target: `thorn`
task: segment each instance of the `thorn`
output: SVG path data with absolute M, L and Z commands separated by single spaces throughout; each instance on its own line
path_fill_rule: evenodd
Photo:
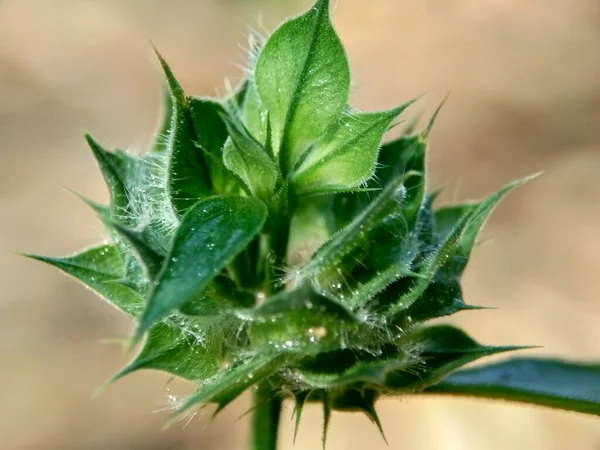
M 331 414 L 331 408 L 329 396 L 329 393 L 326 391 L 324 395 L 323 404 L 323 408 L 324 420 L 323 429 L 322 442 L 323 450 L 325 450 L 326 445 L 327 433 L 330 422 Z
M 293 444 L 295 444 L 299 428 L 302 413 L 305 402 L 309 396 L 311 392 L 310 391 L 306 391 L 300 393 L 296 395 L 296 403 L 294 408 L 295 416 L 295 424 L 294 431 Z

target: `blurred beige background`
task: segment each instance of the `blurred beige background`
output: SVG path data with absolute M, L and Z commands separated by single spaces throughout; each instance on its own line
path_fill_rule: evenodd
M 248 430 L 248 417 L 237 420 L 250 404 L 246 397 L 209 425 L 209 415 L 160 431 L 167 417 L 168 396 L 187 393 L 187 385 L 165 385 L 167 377 L 159 373 L 139 373 L 120 381 L 93 400 L 90 393 L 127 360 L 119 346 L 100 343 L 102 339 L 127 336 L 131 324 L 83 288 L 49 268 L 13 255 L 16 250 L 62 255 L 102 239 L 102 227 L 87 208 L 61 187 L 68 187 L 101 201 L 107 196 L 97 168 L 81 137 L 84 128 L 108 145 L 140 150 L 152 135 L 159 105 L 158 72 L 148 39 L 160 49 L 183 84 L 191 93 L 209 95 L 223 92 L 223 79 L 239 80 L 248 26 L 272 28 L 281 18 L 306 8 L 310 1 L 193 0 L 1 0 L 0 5 L 0 273 L 0 449 L 109 449 L 113 450 L 180 449 L 243 449 Z M 484 343 L 545 345 L 528 353 L 600 360 L 600 301 L 598 297 L 600 256 L 600 2 L 590 0 L 340 0 L 333 20 L 346 46 L 354 75 L 354 104 L 365 109 L 387 108 L 425 91 L 430 93 L 421 104 L 428 113 L 448 91 L 452 93 L 433 135 L 430 157 L 431 186 L 444 187 L 446 201 L 478 197 L 517 177 L 544 170 L 545 175 L 517 191 L 496 210 L 465 278 L 466 301 L 502 309 L 461 315 L 454 319 Z M 382 400 L 379 407 L 392 449 L 600 449 L 600 420 L 581 415 L 479 400 L 413 397 Z M 334 414 L 328 449 L 385 449 L 377 431 L 362 415 Z M 321 411 L 308 408 L 295 449 L 320 449 Z M 281 439 L 283 449 L 292 449 L 291 407 L 287 405 Z

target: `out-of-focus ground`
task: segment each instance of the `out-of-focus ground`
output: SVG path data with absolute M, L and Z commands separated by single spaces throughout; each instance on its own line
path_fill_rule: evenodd
M 2 0 L 0 10 L 0 449 L 58 449 L 244 449 L 249 419 L 236 420 L 249 405 L 246 397 L 208 426 L 210 415 L 161 431 L 168 396 L 186 392 L 186 385 L 163 386 L 168 378 L 156 372 L 138 373 L 115 384 L 94 400 L 90 393 L 127 360 L 119 346 L 99 343 L 104 338 L 127 336 L 130 323 L 87 291 L 54 270 L 11 254 L 16 250 L 62 255 L 101 239 L 102 227 L 86 207 L 61 187 L 66 186 L 98 200 L 107 198 L 101 177 L 81 135 L 85 128 L 107 145 L 138 149 L 151 137 L 159 106 L 158 74 L 149 39 L 162 51 L 186 89 L 203 96 L 223 92 L 223 77 L 239 80 L 247 25 L 257 26 L 261 10 L 266 28 L 307 6 L 308 1 L 144 0 Z M 479 197 L 517 177 L 544 170 L 546 174 L 517 191 L 499 207 L 486 228 L 484 244 L 477 250 L 464 280 L 467 301 L 502 309 L 460 315 L 456 320 L 484 343 L 545 345 L 528 353 L 600 360 L 600 298 L 600 3 L 596 0 L 451 0 L 342 0 L 333 19 L 346 46 L 354 73 L 354 104 L 365 109 L 389 108 L 427 90 L 430 94 L 421 102 L 428 114 L 448 90 L 452 93 L 434 131 L 430 156 L 431 187 L 445 187 L 445 201 Z M 478 400 L 414 397 L 383 400 L 378 407 L 392 449 L 600 449 L 600 421 L 582 415 Z M 334 414 L 328 449 L 385 449 L 376 429 L 361 415 Z M 308 407 L 295 449 L 320 448 L 321 412 Z M 283 418 L 282 448 L 292 448 L 292 423 Z

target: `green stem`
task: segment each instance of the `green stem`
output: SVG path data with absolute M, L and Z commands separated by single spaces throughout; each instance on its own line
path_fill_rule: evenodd
M 254 403 L 255 401 L 255 408 L 252 427 L 252 450 L 276 450 L 282 400 L 279 396 L 274 396 L 272 388 L 267 381 L 259 384 L 255 394 Z
M 272 386 L 266 380 L 258 384 L 254 397 L 254 412 L 252 426 L 252 450 L 276 450 L 281 408 L 282 404 L 282 398 L 274 394 Z M 267 253 L 272 252 L 272 260 L 266 262 L 266 282 L 265 291 L 270 296 L 284 289 L 284 286 L 278 285 L 275 279 L 275 270 L 284 266 L 286 262 L 290 220 L 282 220 L 280 216 L 278 220 L 274 220 L 273 228 L 267 240 Z

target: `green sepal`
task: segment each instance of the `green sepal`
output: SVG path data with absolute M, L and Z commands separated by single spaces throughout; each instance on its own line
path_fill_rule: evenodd
M 189 111 L 189 101 L 179 83 L 174 76 L 171 69 L 161 55 L 156 51 L 157 56 L 164 71 L 173 103 L 173 115 L 167 147 L 168 158 L 167 189 L 174 213 L 179 217 L 199 200 L 212 194 L 206 166 L 202 153 L 194 143 L 195 137 Z
M 600 416 L 600 364 L 584 364 L 558 360 L 535 358 L 515 358 L 500 362 L 476 367 L 456 372 L 434 385 L 426 389 L 423 393 L 454 395 L 513 401 L 572 411 Z
M 255 80 L 260 98 L 269 112 L 272 128 L 274 152 L 278 154 L 283 174 L 287 176 L 296 160 L 305 149 L 323 135 L 326 131 L 339 117 L 348 100 L 350 81 L 349 67 L 343 47 L 331 25 L 329 18 L 329 0 L 319 0 L 307 13 L 286 22 L 275 31 L 266 43 L 258 59 L 255 71 Z
M 132 317 L 138 316 L 143 306 L 143 299 L 132 289 L 118 282 L 125 276 L 125 260 L 120 248 L 114 244 L 107 244 L 96 247 L 92 247 L 74 255 L 62 258 L 57 258 L 35 255 L 24 255 L 30 258 L 50 264 L 76 279 L 93 290 L 111 304 Z
M 211 280 L 238 254 L 244 249 L 261 230 L 266 220 L 267 210 L 264 204 L 258 199 L 239 197 L 211 197 L 197 203 L 182 218 L 179 227 L 176 231 L 170 251 L 149 295 L 146 308 L 133 339 L 134 343 L 154 324 L 201 293 Z

